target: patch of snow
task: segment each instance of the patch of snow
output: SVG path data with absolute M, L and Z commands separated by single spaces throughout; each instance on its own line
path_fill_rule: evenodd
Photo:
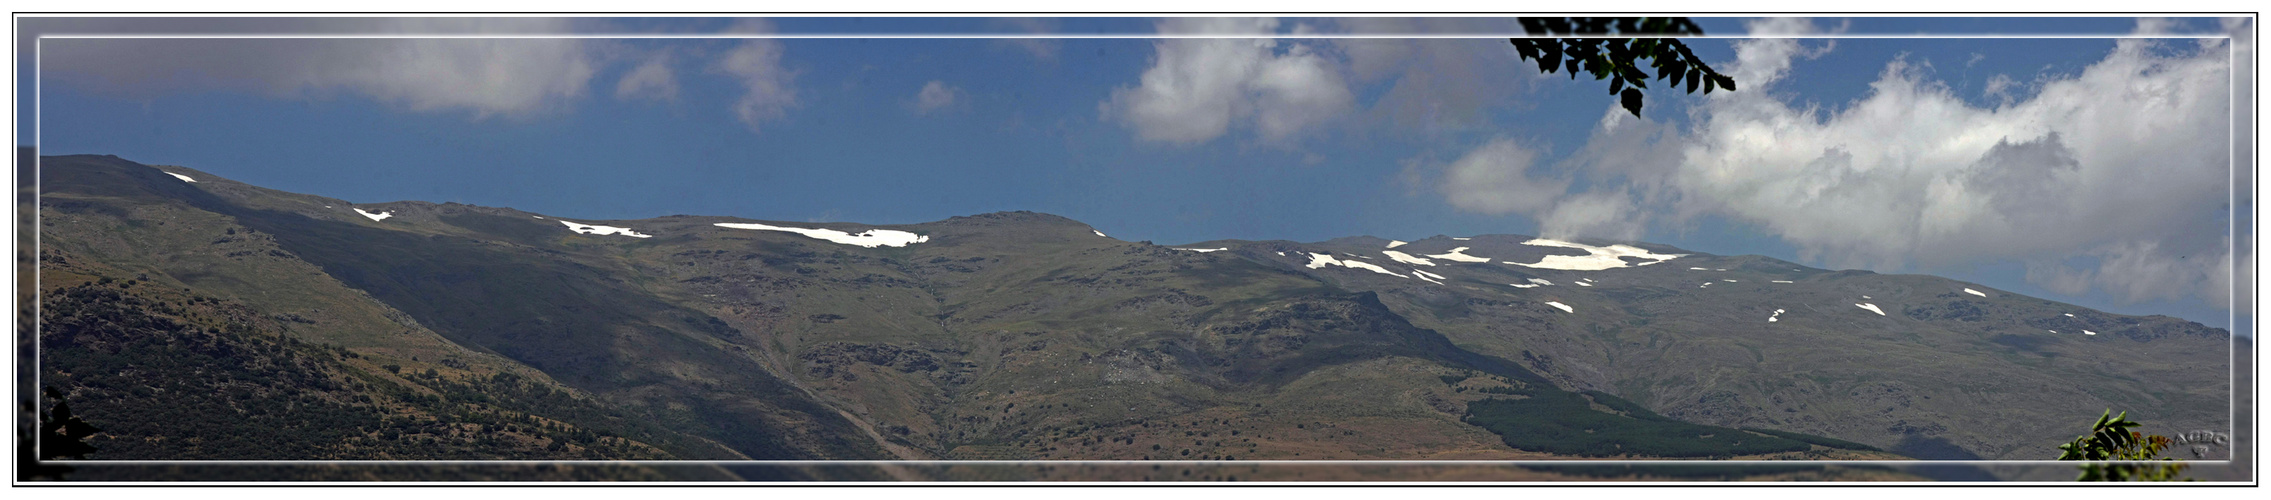
M 1416 265 L 1435 266 L 1436 264 L 1428 260 L 1400 252 L 1391 250 L 1381 252 L 1397 262 Z
M 1782 309 L 1776 309 L 1772 315 L 1768 318 L 1767 322 L 1778 322 L 1778 316 L 1786 311 Z
M 1773 283 L 1794 283 L 1794 281 L 1780 280 L 1774 280 Z
M 1311 253 L 1312 261 L 1306 267 L 1313 269 L 1322 268 L 1329 265 L 1340 265 L 1346 267 L 1364 269 L 1401 278 L 1409 277 L 1395 273 L 1379 266 L 1368 263 L 1350 260 L 1339 260 L 1328 254 Z
M 1348 267 L 1366 269 L 1379 273 L 1394 276 L 1401 278 L 1409 278 L 1406 276 L 1395 273 L 1384 268 L 1373 264 L 1363 262 L 1351 261 L 1343 261 L 1343 265 Z
M 1968 288 L 1964 288 L 1963 291 L 1967 293 L 1982 297 L 1987 297 L 1987 295 L 1981 292 Z
M 1539 286 L 1535 284 L 1509 284 L 1512 286 L 1519 288 L 1533 288 Z
M 2083 330 L 2083 332 L 2087 335 L 2092 335 L 2092 336 L 2096 335 L 2096 332 L 2091 331 L 2087 330 Z
M 1092 233 L 1100 237 L 1108 237 L 1106 234 L 1094 229 L 1092 229 Z
M 1275 253 L 1280 256 L 1284 256 L 1286 255 L 1285 252 L 1279 251 Z
M 365 211 L 359 208 L 355 208 L 354 211 L 374 221 L 381 221 L 392 216 L 391 212 L 383 212 L 375 214 Z
M 751 223 L 715 223 L 714 226 L 737 229 L 792 232 L 808 237 L 843 244 L 872 248 L 879 246 L 904 247 L 909 244 L 927 242 L 929 236 L 903 231 L 879 229 L 872 229 L 855 235 L 832 229 L 814 229 L 783 227 Z
M 1471 238 L 1463 237 L 1455 237 L 1450 239 L 1461 241 L 1466 241 L 1471 240 Z
M 176 173 L 168 172 L 163 172 L 181 180 L 185 182 L 192 183 L 198 182 L 190 177 L 185 175 Z
M 1553 285 L 1553 283 L 1547 280 L 1538 278 L 1529 278 L 1528 281 L 1535 284 L 1549 286 Z
M 564 220 L 557 220 L 578 234 L 604 235 L 617 234 L 638 238 L 648 238 L 652 236 L 640 234 L 628 228 L 598 225 L 590 225 L 577 223 Z
M 2067 317 L 2074 317 L 2074 315 L 2070 313 L 2067 313 L 2063 315 Z
M 1173 248 L 1179 250 L 1183 250 L 1197 252 L 1202 253 L 1226 250 L 1226 248 L 1200 249 L 1201 248 Z
M 1415 274 L 1439 280 L 1449 279 L 1443 276 L 1427 272 L 1423 270 L 1414 269 L 1413 271 Z
M 1587 287 L 1594 286 L 1590 283 L 1589 283 L 1581 281 L 1574 282 L 1574 283 L 1580 286 L 1585 286 Z
M 1587 251 L 1589 255 L 1583 256 L 1551 255 L 1545 256 L 1539 263 L 1531 264 L 1511 262 L 1507 263 L 1528 267 L 1564 270 L 1578 270 L 1591 271 L 1627 267 L 1631 266 L 1621 257 L 1633 257 L 1653 260 L 1659 262 L 1683 256 L 1685 254 L 1656 254 L 1643 249 L 1626 245 L 1613 245 L 1605 247 L 1599 247 L 1549 239 L 1539 238 L 1524 242 L 1525 245 L 1581 249 Z
M 1728 270 L 1721 268 L 1723 269 L 1715 269 L 1715 271 L 1722 272 L 1726 271 Z
M 541 220 L 544 217 L 538 216 L 532 216 L 533 218 Z
M 1699 267 L 1692 267 L 1688 269 L 1690 270 L 1699 271 L 1705 271 L 1710 269 Z
M 1738 282 L 1737 280 L 1731 279 L 1724 279 L 1721 281 L 1728 282 Z
M 1545 304 L 1563 310 L 1569 313 L 1573 313 L 1574 311 L 1572 307 L 1555 301 L 1549 301 Z
M 1427 255 L 1431 257 L 1460 262 L 1487 263 L 1493 259 L 1472 256 L 1461 253 L 1471 247 L 1458 247 L 1444 254 Z
M 2054 334 L 2059 333 L 2055 330 L 2048 330 L 2049 332 Z
M 1388 248 L 1394 248 L 1408 244 L 1408 242 L 1397 240 L 1391 240 L 1391 242 L 1385 246 Z
M 1415 276 L 1422 280 L 1439 285 L 1444 285 L 1439 281 L 1435 280 L 1428 277 L 1422 272 L 1415 270 Z
M 1865 295 L 1863 295 L 1862 298 L 1867 299 L 1871 299 L 1872 297 Z
M 1881 316 L 1885 316 L 1885 313 L 1879 308 L 1873 304 L 1867 303 L 1856 304 L 1856 306 L 1876 313 Z

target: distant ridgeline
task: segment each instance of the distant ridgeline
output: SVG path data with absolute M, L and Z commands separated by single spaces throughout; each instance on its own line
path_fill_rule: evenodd
M 2168 433 L 2226 428 L 2229 332 L 2171 318 L 2116 315 L 1929 276 L 1822 270 L 1759 256 L 1714 256 L 1655 244 L 1486 235 L 1396 241 L 1360 236 L 1321 242 L 1220 240 L 1172 247 L 1117 240 L 1080 221 L 1030 212 L 991 213 L 910 225 L 806 224 L 705 216 L 599 221 L 451 203 L 363 203 L 264 189 L 193 169 L 85 155 L 40 157 L 40 384 L 55 388 L 97 433 L 89 459 L 1006 459 L 1222 460 L 1662 458 L 1899 459 L 1905 456 L 2046 459 L 2073 431 L 2059 426 L 2113 407 Z

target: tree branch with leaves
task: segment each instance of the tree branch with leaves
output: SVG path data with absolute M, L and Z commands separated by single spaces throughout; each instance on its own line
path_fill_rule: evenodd
M 2132 429 L 2142 424 L 2126 419 L 2126 412 L 2116 416 L 2109 409 L 2092 425 L 2092 431 L 2058 447 L 2063 451 L 2057 460 L 2086 460 L 2100 462 L 2083 465 L 2079 481 L 2174 481 L 2187 465 L 2180 463 L 2159 464 L 2145 463 L 2106 463 L 2112 461 L 2175 461 L 2166 457 L 2156 458 L 2173 443 L 2169 437 L 2157 435 L 2145 435 Z
M 1702 29 L 1685 17 L 1595 17 L 1591 18 L 1518 18 L 1527 34 L 1538 37 L 1550 36 L 1555 38 L 1509 38 L 1521 60 L 1535 60 L 1542 73 L 1551 74 L 1565 68 L 1573 80 L 1581 72 L 1589 73 L 1597 80 L 1609 80 L 1609 94 L 1619 97 L 1622 107 L 1637 117 L 1643 105 L 1643 91 L 1650 79 L 1667 82 L 1666 88 L 1676 91 L 1684 81 L 1690 95 L 1700 88 L 1706 95 L 1718 88 L 1736 91 L 1736 83 L 1732 77 L 1718 73 L 1691 51 L 1677 36 L 1703 36 Z

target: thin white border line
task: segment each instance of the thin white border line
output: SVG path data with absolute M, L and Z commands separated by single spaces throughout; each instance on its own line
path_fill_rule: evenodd
M 1520 33 L 1402 34 L 1240 34 L 1236 33 L 1212 34 L 1148 33 L 1107 34 L 957 33 L 903 34 L 691 33 L 553 34 L 196 34 L 128 34 L 42 33 L 38 38 L 77 39 L 81 38 L 104 39 L 487 39 L 510 38 L 548 39 L 1488 39 L 1513 38 L 1552 39 L 1569 37 Z M 1631 39 L 1635 38 L 1712 39 L 1740 40 L 1745 39 L 2206 39 L 2231 38 L 2230 34 L 2044 34 L 1959 36 L 1943 35 L 1859 35 L 1851 34 L 1761 35 L 1705 35 L 1701 36 L 1621 34 L 1591 38 Z
M 1865 464 L 1955 465 L 2032 464 L 2048 465 L 2077 463 L 2072 461 L 2044 460 L 1791 460 L 1601 460 L 1495 461 L 1370 460 L 1259 460 L 1237 461 L 1109 460 L 1022 461 L 846 460 L 658 461 L 509 460 L 437 461 L 422 460 L 246 461 L 38 460 L 34 463 L 98 465 L 369 464 L 510 464 L 545 463 L 604 464 L 843 464 L 852 465 L 921 464 L 1018 464 L 1043 465 L 1104 464 L 1226 464 L 1376 465 L 1387 464 L 1432 465 L 1457 464 L 1488 465 L 1548 464 L 1561 465 L 1615 464 Z M 40 188 L 41 110 L 43 52 L 45 39 L 160 39 L 183 38 L 240 39 L 325 39 L 644 38 L 697 39 L 720 38 L 887 38 L 910 39 L 951 38 L 1085 38 L 1114 39 L 1191 38 L 1508 38 L 1498 35 L 1192 35 L 1159 34 L 1151 36 L 1119 35 L 958 34 L 920 35 L 802 35 L 704 34 L 672 35 L 136 35 L 41 34 L 35 37 L 34 69 L 34 251 L 34 327 L 33 378 L 35 387 L 41 381 L 38 295 L 40 274 L 38 257 Z M 1614 38 L 1721 38 L 1725 39 L 1790 38 L 1982 39 L 2069 38 L 2112 39 L 2232 39 L 2232 35 L 2127 35 L 1922 35 L 1900 36 L 1849 35 L 1782 35 L 1685 37 L 1665 36 L 1618 36 Z M 2228 400 L 2228 429 L 2236 430 L 2236 400 Z M 2230 464 L 2231 459 L 2212 461 L 2186 461 L 2201 464 Z M 2228 341 L 2228 356 L 2236 355 L 2236 338 Z M 2236 372 L 2227 390 L 2236 399 Z M 1561 38 L 1523 34 L 1510 37 L 1529 38 Z M 2228 67 L 2233 66 L 2236 50 L 2227 56 Z M 38 418 L 39 401 L 35 401 L 33 417 Z M 2236 67 L 2231 67 L 2232 78 L 2236 79 Z M 2236 455 L 2237 451 L 2227 446 L 2227 452 Z M 2227 102 L 2228 110 L 2237 103 Z
M 34 253 L 33 257 L 34 279 L 32 284 L 33 318 L 33 348 L 31 370 L 33 374 L 33 420 L 38 421 L 44 404 L 43 379 L 42 344 L 41 331 L 44 312 L 41 307 L 40 286 L 43 280 L 39 256 L 44 235 L 40 228 L 43 221 L 41 215 L 42 199 L 41 170 L 43 166 L 39 156 L 44 153 L 42 132 L 44 39 L 35 39 L 33 95 L 34 119 L 33 141 L 34 155 L 34 207 Z M 34 439 L 35 464 L 41 455 L 41 446 Z M 23 395 L 17 395 L 19 401 Z
M 906 465 L 926 464 L 947 465 L 1161 465 L 1218 465 L 1229 466 L 1255 464 L 1313 466 L 1358 465 L 1548 465 L 1579 466 L 1601 464 L 1698 465 L 1755 464 L 1799 465 L 1806 464 L 1866 464 L 1938 466 L 1943 465 L 2021 464 L 2038 465 L 2077 465 L 2087 463 L 2128 464 L 2159 464 L 2168 462 L 2141 460 L 2090 461 L 2026 460 L 1971 461 L 1963 460 L 1590 460 L 1583 459 L 1494 461 L 1490 460 L 1108 460 L 751 460 L 727 461 L 678 460 L 522 460 L 43 460 L 42 463 L 77 465 L 243 465 L 266 464 L 298 465 L 331 464 L 391 465 L 396 464 L 529 464 L 704 465 Z M 2219 460 L 2184 460 L 2184 464 L 2232 464 L 2233 459 Z

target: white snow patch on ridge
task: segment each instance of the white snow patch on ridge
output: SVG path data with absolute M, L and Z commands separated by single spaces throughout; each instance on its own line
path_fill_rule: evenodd
M 1449 279 L 1443 276 L 1427 272 L 1422 270 L 1414 269 L 1414 273 L 1421 276 L 1432 278 L 1438 280 Z
M 716 223 L 715 226 L 736 229 L 758 230 L 792 232 L 813 238 L 838 243 L 873 248 L 880 246 L 903 247 L 910 244 L 926 242 L 929 237 L 905 231 L 878 229 L 872 229 L 856 235 L 833 229 L 813 229 L 782 227 L 751 223 Z
M 1173 248 L 1179 250 L 1183 250 L 1197 252 L 1202 253 L 1226 250 L 1228 248 L 1215 248 L 1211 249 L 1191 248 Z
M 1329 265 L 1339 265 L 1352 268 L 1366 269 L 1379 273 L 1408 279 L 1407 276 L 1395 273 L 1376 265 L 1358 261 L 1337 259 L 1328 254 L 1311 253 L 1312 260 L 1306 267 L 1313 269 L 1322 268 Z
M 1877 313 L 1881 316 L 1885 316 L 1885 313 L 1876 305 L 1869 303 L 1860 303 L 1855 306 Z
M 1386 248 L 1394 248 L 1408 244 L 1408 242 L 1397 240 L 1392 240 L 1389 244 L 1386 245 Z
M 1101 233 L 1100 231 L 1092 229 L 1092 232 L 1096 235 L 1100 237 L 1108 237 L 1105 233 Z
M 1794 283 L 1793 281 L 1781 280 L 1774 280 L 1771 282 L 1776 283 Z
M 1461 253 L 1471 247 L 1458 247 L 1444 254 L 1426 255 L 1429 257 L 1461 262 L 1487 263 L 1493 259 L 1472 256 Z
M 1782 309 L 1776 309 L 1772 315 L 1768 318 L 1767 322 L 1778 322 L 1778 316 L 1786 311 Z
M 354 211 L 374 221 L 381 221 L 392 216 L 391 212 L 382 212 L 374 214 L 363 210 L 359 208 L 353 208 Z
M 1519 288 L 1533 288 L 1539 286 L 1535 284 L 1509 284 L 1512 286 Z
M 1968 288 L 1964 288 L 1963 291 L 1967 293 L 1982 297 L 1987 297 L 1987 295 L 1981 292 Z
M 1528 278 L 1529 282 L 1541 285 L 1551 286 L 1553 283 L 1547 280 L 1538 278 Z
M 1549 301 L 1545 304 L 1563 310 L 1568 313 L 1572 313 L 1574 312 L 1572 307 L 1555 301 Z
M 1453 237 L 1455 238 L 1451 238 L 1451 239 L 1459 241 L 1467 241 L 1472 239 L 1473 238 L 1463 237 Z
M 1381 252 L 1397 262 L 1416 265 L 1435 266 L 1436 264 L 1426 259 L 1417 257 L 1397 251 L 1389 250 Z
M 2098 333 L 2091 331 L 2087 330 L 2083 330 L 2083 331 L 2086 335 L 2090 335 L 2094 336 Z
M 1588 271 L 1627 267 L 1631 266 L 1620 257 L 1636 257 L 1656 261 L 1640 265 L 1664 261 L 1683 256 L 1685 254 L 1656 254 L 1643 249 L 1626 245 L 1613 245 L 1605 247 L 1599 247 L 1549 239 L 1539 238 L 1524 242 L 1525 245 L 1570 248 L 1585 250 L 1590 255 L 1582 256 L 1548 255 L 1536 264 L 1508 263 L 1527 267 L 1566 270 L 1583 270 Z
M 1594 286 L 1590 283 L 1589 283 L 1582 281 L 1573 282 L 1580 286 L 1585 286 L 1587 287 Z
M 577 223 L 564 220 L 557 220 L 578 234 L 604 235 L 617 234 L 639 238 L 650 238 L 651 235 L 640 234 L 628 228 L 599 225 L 590 225 Z
M 176 173 L 168 172 L 163 172 L 168 175 L 172 176 L 181 180 L 185 182 L 193 183 L 198 182 L 190 177 L 185 175 Z

